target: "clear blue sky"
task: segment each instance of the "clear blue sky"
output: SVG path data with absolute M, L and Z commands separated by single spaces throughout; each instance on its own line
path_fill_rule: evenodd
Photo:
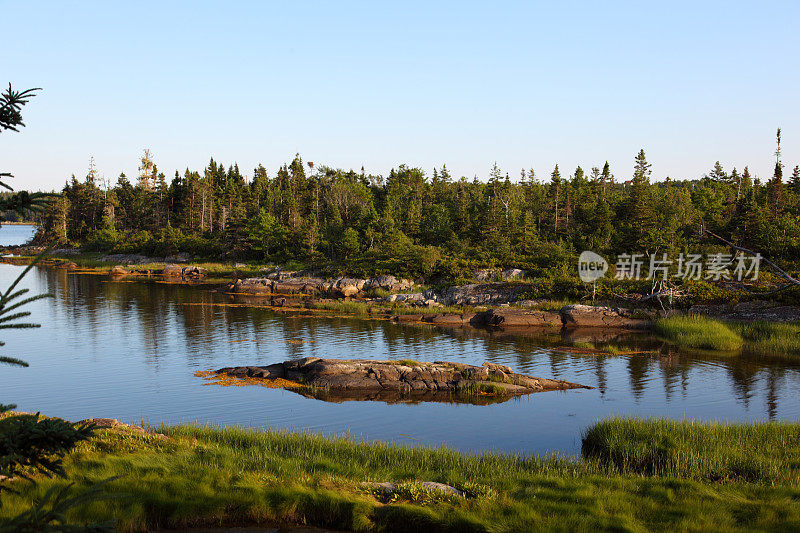
M 298 151 L 307 161 L 383 174 L 402 163 L 430 170 L 445 163 L 455 176 L 486 177 L 494 160 L 515 178 L 524 166 L 546 180 L 555 163 L 569 173 L 579 164 L 586 170 L 608 159 L 618 180 L 630 178 L 635 152 L 644 147 L 657 179 L 701 176 L 719 159 L 726 168 L 748 165 L 762 180 L 772 174 L 775 128 L 783 127 L 783 158 L 789 170 L 800 161 L 800 2 L 480 2 L 362 2 L 3 2 L 4 28 L 0 82 L 45 88 L 27 107 L 24 133 L 0 136 L 0 168 L 14 172 L 17 188 L 60 188 L 71 173 L 84 177 L 91 155 L 104 176 L 135 175 L 141 149 L 149 147 L 160 170 L 171 176 L 176 169 L 202 169 L 211 156 L 225 164 L 237 162 L 248 177 L 260 162 L 273 174 Z

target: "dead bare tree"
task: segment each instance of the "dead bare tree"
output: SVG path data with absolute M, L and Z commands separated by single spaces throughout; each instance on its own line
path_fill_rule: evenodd
M 654 300 L 657 301 L 663 311 L 671 310 L 675 301 L 685 296 L 685 291 L 681 290 L 674 284 L 666 279 L 658 280 L 654 279 L 651 288 L 651 293 L 639 296 L 631 296 L 615 293 L 614 296 L 627 301 L 635 303 L 643 303 Z M 666 307 L 662 298 L 666 298 L 667 302 Z

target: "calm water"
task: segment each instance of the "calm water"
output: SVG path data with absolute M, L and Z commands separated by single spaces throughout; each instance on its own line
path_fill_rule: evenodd
M 755 356 L 731 358 L 678 354 L 595 357 L 564 353 L 547 347 L 542 338 L 467 330 L 451 330 L 340 318 L 289 317 L 261 308 L 220 306 L 228 297 L 204 288 L 159 283 L 115 282 L 104 276 L 68 273 L 64 270 L 42 268 L 33 270 L 22 284 L 36 292 L 51 292 L 55 297 L 28 306 L 41 329 L 2 332 L 3 354 L 28 360 L 30 368 L 2 367 L 1 403 L 15 402 L 21 410 L 42 412 L 74 420 L 90 417 L 111 417 L 130 422 L 194 422 L 305 430 L 405 443 L 445 445 L 467 451 L 495 449 L 524 452 L 579 452 L 581 431 L 600 417 L 620 414 L 725 420 L 800 419 L 800 365 Z M 509 365 L 519 372 L 583 383 L 596 389 L 541 393 L 490 406 L 434 403 L 413 405 L 364 402 L 328 403 L 284 391 L 255 387 L 215 387 L 192 375 L 198 370 L 245 364 L 259 365 L 303 357 L 448 360 L 479 364 L 488 361 Z M 0 265 L 0 286 L 6 286 L 23 267 Z M 0 243 L 17 235 L 19 225 L 0 228 Z
M 36 230 L 36 226 L 30 225 L 17 224 L 13 225 L 3 225 L 0 229 L 0 246 L 25 244 L 28 240 L 32 238 Z

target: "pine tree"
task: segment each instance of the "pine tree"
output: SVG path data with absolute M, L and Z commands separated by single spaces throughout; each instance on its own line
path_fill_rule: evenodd
M 706 178 L 712 181 L 720 183 L 728 181 L 728 176 L 721 165 L 719 161 L 716 161 L 714 166 L 709 174 L 706 175 Z
M 643 148 L 636 156 L 634 172 L 629 190 L 628 203 L 628 227 L 629 243 L 641 250 L 653 251 L 660 241 L 657 232 L 657 215 L 650 188 L 651 165 L 647 161 Z
M 772 213 L 773 217 L 777 217 L 783 210 L 785 203 L 784 185 L 782 181 L 783 173 L 783 165 L 781 161 L 781 129 L 778 127 L 776 137 L 777 147 L 775 152 L 776 160 L 773 176 L 767 183 L 767 195 L 769 207 Z

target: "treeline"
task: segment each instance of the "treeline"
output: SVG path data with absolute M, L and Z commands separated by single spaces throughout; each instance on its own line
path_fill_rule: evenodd
M 94 251 L 137 252 L 161 256 L 187 252 L 200 256 L 239 260 L 252 259 L 319 265 L 338 263 L 366 273 L 383 271 L 432 278 L 457 279 L 476 266 L 514 266 L 551 275 L 573 272 L 577 254 L 585 248 L 611 255 L 626 252 L 677 252 L 704 246 L 700 231 L 703 226 L 774 259 L 794 261 L 800 258 L 800 169 L 796 166 L 785 184 L 779 150 L 773 177 L 764 183 L 751 177 L 748 168 L 726 170 L 717 162 L 703 179 L 653 181 L 644 151 L 638 152 L 632 176 L 616 179 L 609 165 L 565 173 L 557 166 L 544 178 L 526 169 L 514 180 L 495 165 L 486 180 L 453 178 L 445 165 L 430 173 L 402 165 L 385 177 L 304 163 L 299 155 L 272 175 L 260 164 L 247 180 L 236 164 L 226 167 L 212 159 L 202 172 L 187 170 L 168 181 L 145 150 L 135 184 L 121 174 L 115 185 L 101 183 L 93 166 L 83 181 L 72 177 L 47 212 L 36 240 L 72 244 Z

